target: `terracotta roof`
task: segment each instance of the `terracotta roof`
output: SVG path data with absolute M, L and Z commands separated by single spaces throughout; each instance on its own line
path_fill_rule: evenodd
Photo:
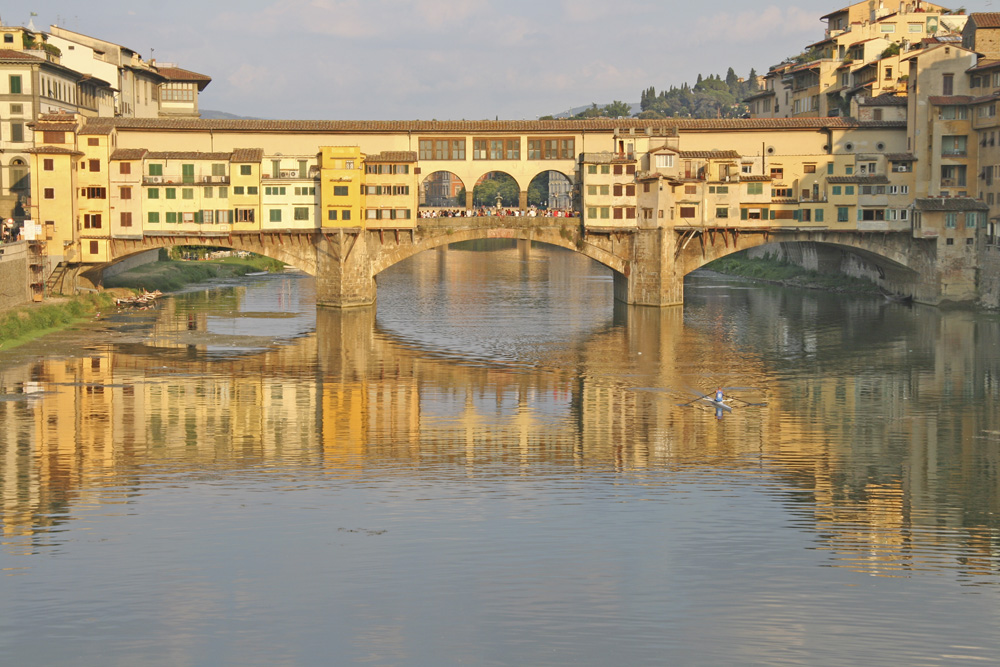
M 151 152 L 146 153 L 146 159 L 163 160 L 203 160 L 230 161 L 231 157 L 234 153 L 224 152 L 217 152 L 211 153 L 192 151 L 187 151 L 173 152 L 169 151 L 161 152 Z M 262 149 L 259 157 L 254 161 L 259 162 L 262 157 Z M 249 160 L 237 160 L 240 161 L 251 161 Z
M 977 64 L 965 71 L 971 72 L 991 69 L 1000 66 L 1000 59 L 982 58 L 977 63 Z
M 38 62 L 47 62 L 46 60 L 22 51 L 7 49 L 0 49 L 0 60 L 11 61 Z
M 727 151 L 716 150 L 712 151 L 679 151 L 680 158 L 695 159 L 741 159 L 740 153 L 732 150 Z
M 916 208 L 925 211 L 946 211 L 989 210 L 989 206 L 983 202 L 973 198 L 967 197 L 941 197 L 939 198 L 918 198 L 914 200 Z
M 976 28 L 1000 28 L 1000 12 L 974 12 L 969 15 L 968 21 L 974 24 Z
M 64 122 L 60 123 L 48 122 L 34 122 L 32 123 L 28 123 L 29 127 L 38 131 L 71 132 L 75 132 L 79 126 L 74 122 Z
M 39 114 L 36 120 L 39 122 L 75 122 L 76 119 L 74 115 L 69 113 L 52 113 L 48 114 Z
M 862 184 L 866 185 L 875 184 L 889 184 L 889 180 L 887 176 L 883 175 L 862 175 L 861 174 L 848 176 L 830 176 L 826 179 L 829 184 Z
M 917 159 L 914 155 L 906 153 L 889 153 L 884 156 L 890 161 L 916 161 Z
M 80 151 L 63 147 L 43 145 L 25 149 L 24 152 L 31 154 L 59 154 L 82 155 L 84 154 Z
M 147 150 L 142 148 L 134 149 L 125 149 L 119 148 L 113 152 L 110 158 L 112 161 L 119 160 L 140 160 L 147 154 Z
M 231 153 L 230 161 L 234 163 L 243 163 L 247 162 L 252 163 L 259 163 L 263 158 L 263 149 L 257 148 L 246 148 L 242 149 L 236 149 Z
M 418 161 L 418 154 L 413 151 L 385 151 L 378 154 L 366 156 L 365 163 L 410 163 Z
M 907 106 L 907 97 L 896 95 L 890 93 L 886 93 L 875 97 L 860 99 L 857 103 L 864 106 Z
M 955 105 L 967 105 L 972 103 L 975 98 L 967 95 L 960 96 L 932 96 L 928 97 L 929 103 L 936 106 Z
M 772 181 L 772 177 L 768 175 L 741 174 L 738 180 L 745 182 L 763 182 Z
M 90 118 L 81 133 L 92 134 L 107 134 L 115 128 L 125 130 L 227 131 L 231 132 L 344 133 L 453 132 L 457 133 L 494 132 L 591 132 L 633 128 L 644 132 L 646 128 L 677 131 L 718 130 L 758 130 L 881 128 L 905 128 L 905 121 L 883 121 L 863 122 L 843 117 L 823 118 L 713 119 L 672 118 L 664 119 L 610 119 L 604 118 L 573 120 L 520 121 L 447 121 L 291 120 L 128 118 Z
M 197 83 L 199 90 L 203 90 L 211 81 L 211 77 L 201 74 L 180 68 L 172 67 L 158 67 L 154 70 L 168 81 L 180 81 Z

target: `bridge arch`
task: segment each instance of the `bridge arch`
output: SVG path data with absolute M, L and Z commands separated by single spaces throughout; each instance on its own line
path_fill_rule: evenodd
M 538 173 L 531 180 L 528 186 L 528 204 L 543 210 L 572 210 L 575 197 L 573 178 L 557 170 L 546 170 Z

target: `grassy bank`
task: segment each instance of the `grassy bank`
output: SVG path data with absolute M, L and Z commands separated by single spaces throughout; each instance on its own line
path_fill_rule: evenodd
M 114 300 L 111 294 L 96 293 L 80 296 L 61 303 L 23 306 L 0 314 L 0 350 L 7 350 L 50 333 L 64 329 L 76 322 L 90 317 L 101 310 L 112 307 Z
M 106 288 L 121 287 L 133 289 L 158 290 L 165 292 L 175 291 L 187 285 L 202 282 L 215 278 L 238 276 L 260 271 L 280 271 L 284 267 L 280 262 L 266 257 L 255 256 L 247 258 L 237 258 L 233 257 L 217 260 L 195 261 L 179 261 L 173 260 L 159 261 L 144 265 L 105 280 L 102 285 Z
M 729 275 L 739 276 L 758 281 L 781 285 L 836 292 L 863 293 L 877 295 L 882 293 L 876 284 L 866 280 L 851 277 L 841 274 L 825 274 L 803 268 L 797 265 L 772 259 L 750 259 L 730 256 L 716 261 L 706 266 L 706 269 Z

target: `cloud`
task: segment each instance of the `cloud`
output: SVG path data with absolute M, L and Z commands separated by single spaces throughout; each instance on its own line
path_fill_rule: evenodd
M 704 36 L 706 40 L 722 44 L 757 44 L 777 38 L 785 39 L 800 36 L 804 39 L 809 39 L 810 35 L 819 40 L 821 34 L 818 16 L 797 7 L 782 9 L 774 5 L 770 5 L 761 9 L 755 9 L 737 13 L 720 12 L 697 19 L 693 34 Z M 803 45 L 789 43 L 788 50 L 799 50 Z

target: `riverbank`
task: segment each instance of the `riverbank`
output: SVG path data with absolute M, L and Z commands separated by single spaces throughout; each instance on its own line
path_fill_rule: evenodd
M 0 313 L 0 351 L 8 350 L 48 334 L 65 329 L 78 322 L 92 317 L 97 313 L 114 306 L 114 294 L 101 292 L 88 294 L 53 303 L 25 305 Z
M 215 260 L 191 261 L 168 260 L 149 263 L 122 273 L 104 281 L 103 286 L 107 288 L 126 288 L 138 290 L 169 292 L 178 290 L 188 285 L 216 278 L 234 277 L 260 271 L 280 272 L 285 265 L 267 257 L 253 256 L 245 258 L 234 257 Z
M 757 282 L 840 293 L 855 293 L 877 295 L 883 295 L 882 290 L 873 282 L 840 274 L 825 274 L 803 268 L 797 265 L 772 259 L 749 259 L 731 256 L 713 262 L 705 268 L 722 274 L 743 277 Z

